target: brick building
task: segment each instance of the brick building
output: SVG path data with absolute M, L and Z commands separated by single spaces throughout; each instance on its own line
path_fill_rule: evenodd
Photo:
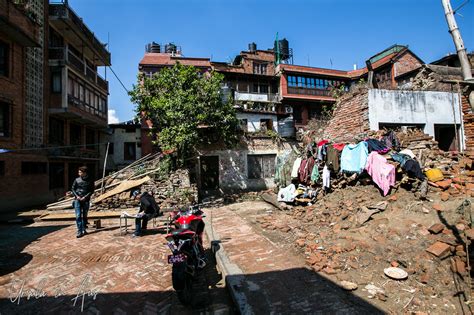
M 83 22 L 65 2 L 55 2 L 50 4 L 48 0 L 33 0 L 26 3 L 9 0 L 0 0 L 0 148 L 9 152 L 0 154 L 0 211 L 20 209 L 24 207 L 45 203 L 62 196 L 69 188 L 79 165 L 89 165 L 93 177 L 98 167 L 99 156 L 98 135 L 107 128 L 107 109 L 108 83 L 97 74 L 97 66 L 110 65 L 110 55 Z

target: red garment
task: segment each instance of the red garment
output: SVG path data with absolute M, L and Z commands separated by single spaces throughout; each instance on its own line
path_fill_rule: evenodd
M 346 144 L 342 143 L 336 143 L 338 144 L 333 144 L 333 146 L 336 150 L 341 151 L 343 150 Z
M 323 140 L 319 142 L 318 142 L 317 146 L 319 147 L 325 144 L 329 143 L 329 140 Z
M 306 166 L 308 161 L 309 160 L 305 159 L 303 160 L 302 160 L 300 165 L 298 173 L 299 179 L 300 182 L 303 183 L 305 182 L 306 175 L 305 172 Z
M 315 160 L 312 156 L 307 159 L 307 163 L 305 169 L 305 179 L 304 183 L 306 184 L 310 183 L 311 178 L 311 174 L 314 166 L 315 164 Z

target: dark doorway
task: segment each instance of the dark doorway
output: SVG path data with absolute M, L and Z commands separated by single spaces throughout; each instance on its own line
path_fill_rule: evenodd
M 460 149 L 456 140 L 456 131 L 459 135 L 458 129 L 459 131 L 459 126 L 449 125 L 440 125 L 442 124 L 436 125 L 435 123 L 434 127 L 435 131 L 435 139 L 438 143 L 439 148 L 444 151 L 455 151 Z
M 215 190 L 219 188 L 219 156 L 202 156 L 200 159 L 200 168 L 201 190 Z

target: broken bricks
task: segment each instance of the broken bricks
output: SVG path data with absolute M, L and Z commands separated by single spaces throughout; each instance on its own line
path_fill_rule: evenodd
M 436 257 L 443 258 L 447 256 L 450 252 L 450 245 L 447 244 L 439 241 L 436 242 L 426 249 L 426 251 L 436 256 Z

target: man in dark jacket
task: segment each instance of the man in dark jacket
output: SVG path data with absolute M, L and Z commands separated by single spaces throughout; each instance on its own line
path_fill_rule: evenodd
M 133 236 L 142 236 L 142 230 L 146 230 L 148 220 L 152 219 L 152 218 L 160 215 L 160 210 L 154 198 L 147 192 L 141 193 L 138 189 L 132 193 L 134 198 L 140 200 L 140 208 L 135 221 L 136 225 L 136 228 Z
M 90 178 L 87 173 L 88 171 L 86 166 L 81 166 L 83 167 L 79 167 L 78 172 L 79 177 L 74 180 L 71 191 L 75 198 L 73 203 L 75 211 L 77 230 L 78 228 L 77 236 L 75 237 L 80 238 L 86 234 L 87 212 L 88 212 L 90 203 L 90 199 L 94 189 L 94 183 Z

